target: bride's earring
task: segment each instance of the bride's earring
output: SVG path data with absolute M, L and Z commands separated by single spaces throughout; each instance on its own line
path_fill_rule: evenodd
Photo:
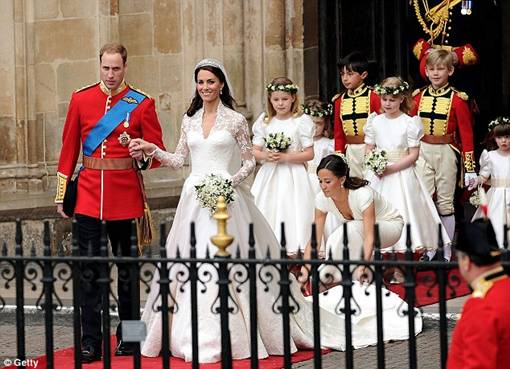
M 341 182 L 340 186 L 343 190 L 344 186 L 344 182 Z

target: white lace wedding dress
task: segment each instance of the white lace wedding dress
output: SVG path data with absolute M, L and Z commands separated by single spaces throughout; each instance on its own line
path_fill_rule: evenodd
M 253 222 L 257 251 L 257 258 L 264 259 L 267 247 L 274 258 L 279 256 L 279 244 L 269 225 L 256 207 L 249 191 L 242 183 L 255 167 L 246 120 L 242 115 L 220 104 L 218 108 L 216 121 L 208 137 L 204 137 L 202 129 L 203 110 L 199 110 L 193 117 L 184 116 L 179 142 L 174 155 L 157 149 L 155 156 L 162 164 L 175 169 L 182 166 L 186 157 L 191 156 L 191 173 L 185 182 L 166 245 L 168 257 L 174 257 L 178 247 L 183 257 L 189 256 L 190 222 L 195 221 L 197 257 L 204 258 L 208 247 L 211 257 L 216 251 L 209 238 L 217 232 L 217 225 L 207 209 L 201 208 L 195 196 L 194 185 L 207 174 L 214 173 L 231 179 L 235 187 L 235 201 L 227 206 L 229 214 L 228 232 L 236 238 L 230 252 L 235 255 L 235 249 L 239 247 L 242 258 L 248 255 L 248 224 Z M 221 361 L 221 340 L 220 315 L 211 313 L 211 306 L 217 298 L 217 274 L 213 268 L 205 266 L 199 274 L 203 276 L 204 269 L 211 272 L 211 279 L 203 285 L 199 283 L 198 302 L 198 331 L 199 361 L 203 363 Z M 272 306 L 279 293 L 278 276 L 275 272 L 274 277 L 268 284 L 268 292 L 264 291 L 265 285 L 259 282 L 258 291 L 258 336 L 259 358 L 283 354 L 282 316 L 274 313 Z M 192 357 L 191 342 L 191 317 L 190 284 L 176 281 L 176 271 L 174 267 L 169 274 L 173 281 L 169 287 L 178 307 L 177 314 L 169 315 L 170 347 L 172 355 L 190 361 Z M 242 285 L 239 291 L 234 281 L 230 287 L 230 293 L 240 311 L 229 315 L 233 359 L 250 358 L 249 288 L 247 284 Z M 162 321 L 160 312 L 156 312 L 155 307 L 161 304 L 159 294 L 159 276 L 156 272 L 142 317 L 147 326 L 147 335 L 141 350 L 143 355 L 153 357 L 159 355 L 162 347 Z M 299 312 L 291 316 L 291 348 L 293 353 L 299 348 L 313 348 L 313 336 L 312 305 L 302 295 L 294 279 L 291 285 L 292 293 L 300 307 Z M 341 294 L 336 287 L 324 301 L 327 309 L 321 310 L 321 341 L 324 347 L 341 350 L 345 349 L 344 318 L 334 313 L 335 301 L 340 301 Z M 368 298 L 358 284 L 353 293 L 362 307 L 362 314 L 353 319 L 353 341 L 356 348 L 376 343 L 375 318 L 374 307 L 364 307 Z M 396 308 L 402 301 L 394 294 L 384 298 L 385 318 L 385 339 L 407 339 L 407 319 L 397 317 Z M 243 165 L 236 171 L 231 170 L 241 156 Z M 417 317 L 417 332 L 421 331 L 421 317 Z M 374 306 L 375 290 L 370 297 Z

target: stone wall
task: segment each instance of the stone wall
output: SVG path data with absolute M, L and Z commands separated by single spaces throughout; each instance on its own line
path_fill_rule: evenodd
M 74 89 L 99 81 L 98 50 L 107 41 L 120 41 L 129 49 L 127 81 L 155 98 L 159 117 L 164 130 L 164 141 L 170 151 L 175 148 L 180 128 L 180 119 L 189 102 L 193 69 L 196 62 L 204 57 L 214 57 L 223 60 L 232 82 L 239 109 L 250 121 L 264 109 L 266 83 L 276 76 L 286 75 L 303 86 L 303 0 L 23 0 L 1 0 L 0 5 L 0 80 L 4 83 L 0 93 L 0 216 L 33 218 L 38 209 L 48 209 L 48 214 L 54 214 L 55 172 L 59 154 L 61 134 L 70 96 Z M 146 174 L 148 192 L 152 200 L 178 196 L 186 171 L 172 171 L 162 168 Z

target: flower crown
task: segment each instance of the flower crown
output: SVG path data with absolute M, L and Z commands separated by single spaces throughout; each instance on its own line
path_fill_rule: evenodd
M 347 166 L 349 168 L 350 168 L 349 163 L 345 154 L 341 152 L 337 151 L 333 154 L 341 158 Z
M 318 117 L 320 118 L 330 116 L 333 114 L 333 108 L 332 104 L 322 104 L 322 106 L 318 108 L 313 108 L 305 104 L 302 104 L 301 107 L 303 111 L 303 113 L 309 115 L 313 117 Z
M 410 89 L 410 85 L 405 81 L 404 81 L 398 86 L 388 86 L 382 87 L 382 86 L 378 84 L 374 86 L 374 91 L 379 95 L 398 95 L 402 94 Z
M 488 130 L 491 131 L 497 126 L 503 124 L 510 124 L 510 118 L 508 117 L 499 116 L 493 120 L 488 124 Z
M 293 94 L 293 93 L 297 93 L 298 89 L 298 86 L 294 84 L 275 84 L 269 83 L 266 87 L 268 93 L 279 91 L 287 92 Z

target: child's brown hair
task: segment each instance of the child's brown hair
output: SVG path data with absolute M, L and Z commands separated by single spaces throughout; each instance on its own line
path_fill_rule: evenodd
M 269 122 L 277 114 L 271 102 L 271 93 L 278 91 L 286 92 L 292 95 L 295 99 L 291 107 L 291 113 L 296 116 L 299 112 L 299 99 L 297 94 L 298 88 L 291 80 L 286 77 L 276 77 L 266 86 L 267 92 L 267 116 L 264 121 Z

